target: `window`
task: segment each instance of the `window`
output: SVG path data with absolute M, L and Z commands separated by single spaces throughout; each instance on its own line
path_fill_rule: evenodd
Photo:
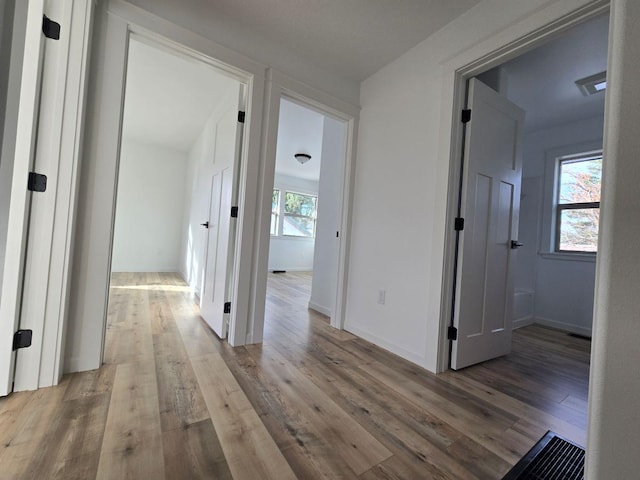
M 596 253 L 597 248 L 601 186 L 602 158 L 601 154 L 584 155 L 560 158 L 558 163 L 556 191 L 557 195 L 555 245 L 555 251 L 560 252 Z
M 315 237 L 316 209 L 317 197 L 313 196 L 290 192 L 285 192 L 285 201 L 282 234 L 287 236 L 308 237 Z
M 274 189 L 272 199 L 272 205 L 271 224 L 270 229 L 271 235 L 278 235 L 308 238 L 315 238 L 316 224 L 317 196 L 289 191 L 282 191 L 278 189 Z
M 270 230 L 270 235 L 277 235 L 278 233 L 280 201 L 279 202 L 280 196 L 280 190 L 274 188 L 272 196 L 272 208 Z

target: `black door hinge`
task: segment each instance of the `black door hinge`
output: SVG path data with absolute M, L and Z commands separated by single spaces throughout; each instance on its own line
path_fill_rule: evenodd
M 32 330 L 19 330 L 15 332 L 13 339 L 13 351 L 23 348 L 31 347 L 32 341 Z
M 238 114 L 238 122 L 241 123 L 245 123 L 245 117 L 246 115 L 244 111 L 239 111 Z
M 459 217 L 455 219 L 454 224 L 454 230 L 456 231 L 460 231 L 464 230 L 464 218 Z
M 39 174 L 35 172 L 29 172 L 28 180 L 28 184 L 27 186 L 29 191 L 40 192 L 45 192 L 47 185 L 47 176 L 43 174 Z
M 60 31 L 61 27 L 60 24 L 50 19 L 45 15 L 43 15 L 43 20 L 42 29 L 43 33 L 47 38 L 55 40 L 60 40 Z
M 231 302 L 225 302 L 224 304 L 224 308 L 223 313 L 225 314 L 229 314 L 231 311 Z
M 238 206 L 232 206 L 231 209 L 231 218 L 237 218 L 238 216 L 238 210 L 239 212 Z
M 471 109 L 464 109 L 462 110 L 461 119 L 462 123 L 468 123 L 471 119 Z
M 448 332 L 447 339 L 450 340 L 457 340 L 458 332 L 457 328 L 453 326 L 449 326 L 448 328 Z

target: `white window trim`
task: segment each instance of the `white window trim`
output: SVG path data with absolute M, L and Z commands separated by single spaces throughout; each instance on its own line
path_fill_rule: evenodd
M 559 163 L 561 159 L 573 156 L 602 155 L 602 141 L 601 139 L 550 149 L 546 153 L 544 180 L 543 203 L 542 223 L 539 254 L 542 258 L 556 260 L 564 260 L 590 262 L 595 262 L 597 254 L 585 252 L 555 252 L 556 219 L 557 211 L 557 190 L 556 186 Z

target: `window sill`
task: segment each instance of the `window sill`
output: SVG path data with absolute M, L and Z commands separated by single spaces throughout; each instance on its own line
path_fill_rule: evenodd
M 575 261 L 595 263 L 597 254 L 595 253 L 579 253 L 557 252 L 542 252 L 538 254 L 543 258 L 552 260 Z
M 314 242 L 316 238 L 312 237 L 299 237 L 295 236 L 279 235 L 270 235 L 271 240 L 287 240 L 307 242 Z

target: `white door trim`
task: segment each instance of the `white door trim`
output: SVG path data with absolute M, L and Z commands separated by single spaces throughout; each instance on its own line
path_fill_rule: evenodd
M 358 125 L 360 108 L 311 87 L 277 71 L 269 70 L 265 106 L 266 123 L 264 128 L 263 153 L 263 168 L 260 178 L 260 198 L 257 211 L 261 213 L 257 219 L 256 238 L 256 267 L 253 272 L 249 334 L 246 343 L 260 343 L 263 338 L 270 234 L 271 202 L 274 180 L 280 101 L 284 97 L 327 115 L 347 123 L 346 151 L 341 200 L 341 221 L 335 313 L 331 321 L 331 326 L 343 330 L 346 305 L 346 290 L 348 278 L 348 270 L 352 205 Z
M 452 316 L 454 271 L 456 240 L 454 221 L 457 215 L 460 186 L 463 128 L 460 118 L 460 113 L 465 104 L 466 83 L 468 79 L 533 49 L 547 40 L 590 18 L 594 17 L 607 11 L 609 7 L 609 0 L 596 0 L 582 7 L 548 20 L 528 34 L 506 43 L 498 48 L 494 48 L 490 53 L 481 53 L 482 49 L 468 51 L 450 60 L 443 66 L 445 79 L 443 83 L 446 97 L 451 98 L 452 102 L 443 101 L 441 113 L 442 124 L 452 124 L 450 137 L 440 143 L 440 158 L 449 158 L 449 168 L 444 239 L 444 258 L 440 305 L 440 328 L 437 373 L 449 369 L 450 342 L 447 337 L 448 331 Z
M 44 0 L 36 0 L 27 3 L 17 2 L 15 6 L 10 74 L 8 92 L 15 95 L 8 95 L 6 112 L 17 112 L 17 118 L 6 118 L 3 142 L 3 158 L 13 157 L 13 168 L 6 243 L 2 286 L 0 293 L 0 339 L 1 343 L 0 395 L 4 396 L 12 391 L 15 356 L 12 350 L 13 335 L 18 324 L 23 286 L 24 264 L 28 224 L 29 192 L 27 188 L 28 175 L 31 168 L 34 153 L 38 116 L 38 104 L 40 84 L 40 59 L 44 44 L 41 31 Z M 19 100 L 17 104 L 12 101 L 16 96 L 19 91 Z
M 91 87 L 87 118 L 86 152 L 80 189 L 80 203 L 76 225 L 76 252 L 72 282 L 73 297 L 71 302 L 66 364 L 66 371 L 78 371 L 98 368 L 102 364 L 108 300 L 122 117 L 129 37 L 133 35 L 209 64 L 247 85 L 247 101 L 245 131 L 240 179 L 240 215 L 238 222 L 236 253 L 236 266 L 240 272 L 233 286 L 233 299 L 236 308 L 232 309 L 229 340 L 232 345 L 243 344 L 246 336 L 246 315 L 249 293 L 249 274 L 242 274 L 243 269 L 250 271 L 252 258 L 255 193 L 258 175 L 265 67 L 187 30 L 118 0 L 102 4 L 96 15 L 96 42 L 94 46 L 92 71 L 94 76 Z
M 72 244 L 72 226 L 76 202 L 77 178 L 81 155 L 82 114 L 84 107 L 86 75 L 93 4 L 90 0 L 66 0 L 50 3 L 45 13 L 61 24 L 60 40 L 46 40 L 46 51 L 43 75 L 35 170 L 48 176 L 46 192 L 33 194 L 24 282 L 24 298 L 19 327 L 33 330 L 32 347 L 18 351 L 15 380 L 15 390 L 30 390 L 57 384 L 62 374 L 62 363 Z

